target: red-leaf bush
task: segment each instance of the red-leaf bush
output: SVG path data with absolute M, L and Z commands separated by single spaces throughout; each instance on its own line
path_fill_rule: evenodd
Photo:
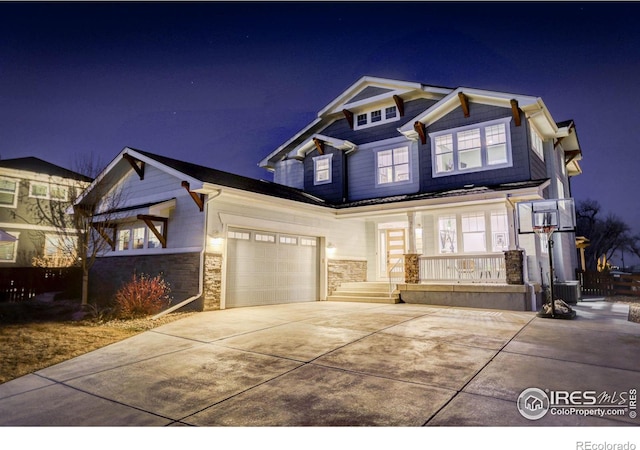
M 159 312 L 170 304 L 170 286 L 160 275 L 153 277 L 143 274 L 140 275 L 134 274 L 131 280 L 120 288 L 116 294 L 115 301 L 117 306 L 118 316 L 122 318 L 134 318 L 154 314 Z

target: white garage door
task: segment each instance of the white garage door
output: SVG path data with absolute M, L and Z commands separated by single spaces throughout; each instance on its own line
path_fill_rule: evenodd
M 316 301 L 318 297 L 318 240 L 314 237 L 239 229 L 229 229 L 227 237 L 227 267 L 226 308 L 286 303 Z

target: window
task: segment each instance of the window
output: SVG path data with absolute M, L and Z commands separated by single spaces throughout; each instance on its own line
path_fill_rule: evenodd
M 463 214 L 461 218 L 463 244 L 464 252 L 468 253 L 473 252 L 486 252 L 485 217 L 484 213 L 472 213 L 470 214 Z
M 275 235 L 271 234 L 260 233 L 256 233 L 254 237 L 255 241 L 261 242 L 274 243 L 275 243 Z
M 279 236 L 279 241 L 281 244 L 296 245 L 297 245 L 298 241 L 299 240 L 295 237 L 291 236 L 280 235 L 282 236 Z
M 457 253 L 457 231 L 456 216 L 443 216 L 438 219 L 439 243 L 439 253 Z
M 119 251 L 161 248 L 162 244 L 153 232 L 148 226 L 140 224 L 136 224 L 134 225 L 124 225 L 118 230 L 117 235 L 116 250 Z M 164 225 L 162 222 L 153 222 L 154 227 L 162 234 Z
M 6 232 L 10 235 L 16 238 L 16 240 L 12 242 L 0 242 L 0 263 L 11 263 L 16 262 L 17 250 L 18 246 L 19 232 Z
M 68 188 L 64 186 L 54 185 L 50 185 L 45 183 L 35 182 L 31 182 L 29 190 L 29 196 L 33 198 L 46 199 L 51 200 L 62 201 L 66 201 L 68 198 Z
M 0 206 L 10 206 L 15 207 L 17 203 L 17 191 L 19 184 L 19 180 L 15 179 L 7 178 L 0 178 Z
M 397 117 L 397 108 L 396 106 L 393 106 L 385 108 L 385 119 L 392 119 Z
M 232 239 L 245 240 L 250 240 L 250 233 L 248 232 L 234 231 L 229 231 L 227 234 L 228 238 Z
M 325 155 L 313 158 L 314 166 L 314 185 L 328 184 L 332 182 L 332 154 L 328 155 Z
M 358 113 L 356 116 L 356 120 L 354 125 L 354 129 L 365 128 L 389 122 L 400 120 L 396 105 L 389 105 L 391 106 L 378 107 L 369 111 Z
M 160 241 L 153 232 L 149 229 L 148 232 L 147 248 L 158 248 L 162 247 L 162 243 Z M 161 235 L 163 232 L 163 224 L 158 222 L 159 223 L 154 222 L 154 226 Z
M 303 246 L 307 246 L 316 247 L 317 245 L 317 240 L 314 238 L 309 238 L 301 237 L 300 240 L 300 245 Z
M 384 184 L 405 182 L 410 181 L 409 147 L 400 147 L 376 152 L 377 164 L 377 184 L 380 185 Z
M 117 237 L 117 250 L 120 251 L 127 250 L 129 249 L 129 245 L 131 238 L 131 230 L 129 229 L 120 229 L 122 230 L 118 230 Z
M 543 161 L 544 159 L 544 153 L 543 142 L 541 137 L 533 127 L 534 126 L 530 126 L 530 130 L 531 140 L 532 149 L 538 154 Z
M 508 217 L 506 212 L 491 212 L 492 250 L 494 252 L 501 252 L 509 249 L 509 236 Z
M 434 177 L 487 170 L 511 166 L 511 154 L 509 128 L 511 117 L 460 128 L 432 133 L 430 135 L 432 150 L 433 167 L 432 172 Z

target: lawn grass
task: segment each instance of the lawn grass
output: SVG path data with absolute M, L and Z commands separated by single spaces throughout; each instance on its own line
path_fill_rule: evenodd
M 177 319 L 185 317 L 194 313 L 177 313 L 169 314 L 157 320 L 152 320 L 148 317 L 128 320 L 108 320 L 87 316 L 79 320 L 72 320 L 78 318 L 79 304 L 72 302 L 61 302 L 45 303 L 28 301 L 20 303 L 0 303 L 0 384 L 34 372 L 119 341 Z

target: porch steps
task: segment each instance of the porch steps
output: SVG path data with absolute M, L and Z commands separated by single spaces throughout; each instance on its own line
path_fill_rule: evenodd
M 389 283 L 383 282 L 348 282 L 342 284 L 333 294 L 327 297 L 327 301 L 354 302 L 383 303 L 400 303 L 400 296 L 397 290 L 390 294 L 389 291 Z

